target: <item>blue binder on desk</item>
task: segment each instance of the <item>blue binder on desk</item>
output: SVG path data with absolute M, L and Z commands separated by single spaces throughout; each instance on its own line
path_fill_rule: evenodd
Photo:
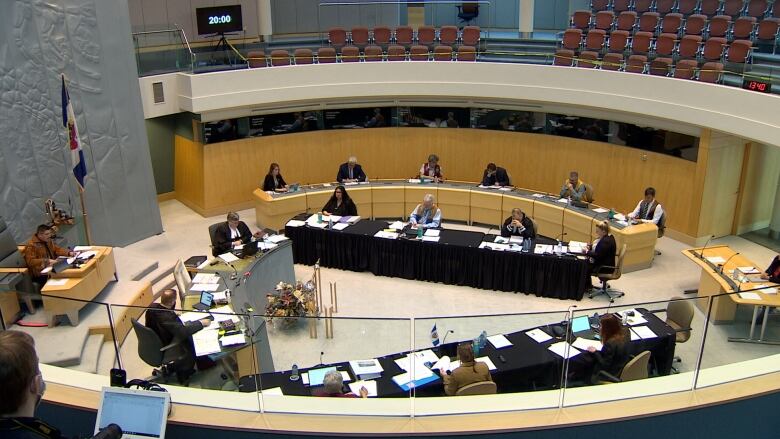
M 439 376 L 435 374 L 431 375 L 431 376 L 402 384 L 399 384 L 394 378 L 393 380 L 401 389 L 405 391 L 409 391 L 412 387 L 417 388 L 430 383 L 440 380 Z M 411 383 L 414 386 L 410 386 Z

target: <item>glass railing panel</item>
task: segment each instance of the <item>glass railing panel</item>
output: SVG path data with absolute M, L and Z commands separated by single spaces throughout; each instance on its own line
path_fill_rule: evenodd
M 736 293 L 713 296 L 710 308 L 710 318 L 702 351 L 701 367 L 696 385 L 700 388 L 779 371 L 780 367 L 780 320 L 777 315 L 777 308 L 780 304 L 776 285 L 760 282 L 744 284 L 755 287 Z
M 414 319 L 415 351 L 422 357 L 433 355 L 439 358 L 439 364 L 426 364 L 435 374 L 436 380 L 415 389 L 415 416 L 451 413 L 468 413 L 539 409 L 559 407 L 560 399 L 560 387 L 564 361 L 548 349 L 554 341 L 553 326 L 557 326 L 567 315 L 565 311 L 541 313 L 463 317 L 443 317 Z M 483 378 L 484 366 L 464 366 L 466 377 L 461 381 L 457 377 L 465 372 L 453 372 L 462 356 L 468 356 L 469 346 L 474 354 L 476 363 L 484 363 L 490 371 L 491 380 L 496 384 L 496 394 L 481 397 L 479 404 L 474 404 L 467 398 L 457 398 L 447 395 L 461 395 L 472 390 L 462 388 L 464 383 Z M 449 378 L 441 378 L 450 371 Z M 484 389 L 487 394 L 493 389 Z
M 704 334 L 708 299 L 704 297 L 678 297 L 670 300 L 574 310 L 568 331 L 570 339 L 564 406 L 570 406 L 692 390 L 694 384 L 696 367 Z
M 169 29 L 167 30 L 158 30 L 133 33 L 133 40 L 136 54 L 139 76 L 146 76 L 165 73 L 183 71 L 192 71 L 193 55 L 186 38 L 180 29 Z

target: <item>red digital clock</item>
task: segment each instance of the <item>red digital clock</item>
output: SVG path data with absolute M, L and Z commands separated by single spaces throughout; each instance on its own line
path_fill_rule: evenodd
M 743 88 L 754 91 L 765 93 L 771 93 L 771 83 L 767 82 L 749 79 L 743 79 Z

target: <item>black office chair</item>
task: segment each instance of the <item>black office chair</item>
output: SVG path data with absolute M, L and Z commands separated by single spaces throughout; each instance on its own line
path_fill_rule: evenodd
M 216 256 L 220 255 L 216 248 L 216 235 L 215 237 L 216 230 L 219 225 L 223 223 L 224 222 L 218 222 L 220 223 L 216 223 L 209 226 L 209 233 L 212 251 L 212 255 L 216 257 Z
M 475 3 L 468 3 L 464 2 L 462 5 L 456 6 L 459 11 L 457 16 L 460 20 L 460 22 L 469 25 L 472 20 L 476 19 L 479 15 L 479 5 Z
M 155 368 L 152 373 L 154 379 L 162 379 L 166 384 L 171 375 L 175 373 L 174 362 L 184 359 L 185 353 L 182 349 L 179 349 L 180 341 L 176 341 L 164 347 L 158 335 L 151 329 L 143 325 L 135 319 L 131 317 L 131 322 L 138 341 L 138 356 L 147 364 Z

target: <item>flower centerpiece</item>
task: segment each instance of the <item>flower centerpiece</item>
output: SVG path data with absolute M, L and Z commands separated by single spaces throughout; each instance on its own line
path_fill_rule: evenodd
M 314 316 L 318 313 L 315 298 L 315 287 L 314 283 L 310 281 L 305 283 L 299 281 L 294 285 L 285 282 L 281 282 L 275 287 L 276 292 L 267 294 L 266 318 L 267 322 L 273 324 L 275 320 L 279 321 L 282 328 L 288 328 L 293 326 L 299 321 L 299 317 L 308 316 Z

